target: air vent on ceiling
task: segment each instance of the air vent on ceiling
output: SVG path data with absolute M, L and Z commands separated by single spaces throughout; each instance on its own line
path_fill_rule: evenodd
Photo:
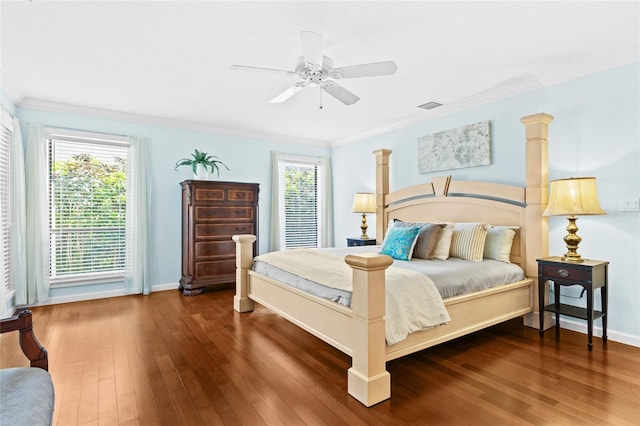
M 438 102 L 432 101 L 418 106 L 418 108 L 423 108 L 421 109 L 430 110 L 441 106 L 444 105 Z

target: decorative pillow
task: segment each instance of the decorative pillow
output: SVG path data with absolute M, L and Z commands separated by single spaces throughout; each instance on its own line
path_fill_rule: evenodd
M 500 261 L 510 263 L 510 255 L 514 238 L 517 230 L 520 227 L 514 226 L 493 226 L 488 229 L 488 231 L 484 247 L 484 252 L 483 257 Z
M 402 227 L 420 227 L 420 230 L 413 253 L 413 258 L 432 259 L 434 251 L 441 229 L 445 227 L 445 224 L 433 223 L 424 223 L 420 222 L 416 223 L 412 222 L 406 222 L 398 220 L 393 222 L 393 226 Z
M 452 239 L 453 229 L 454 229 L 453 224 L 446 224 L 446 226 L 442 228 L 440 232 L 433 252 L 432 259 L 447 260 L 449 256 L 451 243 Z
M 381 249 L 379 253 L 391 256 L 393 258 L 399 260 L 410 260 L 413 252 L 414 248 L 420 229 L 419 227 L 394 227 L 389 228 L 383 242 Z
M 490 225 L 479 223 L 455 223 L 453 231 L 450 250 L 450 256 L 466 260 L 477 262 L 482 262 L 485 242 L 487 234 L 487 230 Z

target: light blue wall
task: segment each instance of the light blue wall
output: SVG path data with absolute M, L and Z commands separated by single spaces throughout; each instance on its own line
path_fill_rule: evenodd
M 16 108 L 14 104 L 4 93 L 0 91 L 0 102 L 3 108 L 5 108 L 11 115 L 15 115 L 15 112 Z
M 219 157 L 229 166 L 230 171 L 223 170 L 219 179 L 227 181 L 252 182 L 260 184 L 259 216 L 259 251 L 264 253 L 268 250 L 270 214 L 271 150 L 301 155 L 329 156 L 330 148 L 281 143 L 264 140 L 167 127 L 23 108 L 18 108 L 17 113 L 23 126 L 23 134 L 26 145 L 27 132 L 26 125 L 30 122 L 77 129 L 118 134 L 150 137 L 151 213 L 149 221 L 151 227 L 150 280 L 152 285 L 175 283 L 180 279 L 181 237 L 181 192 L 179 182 L 193 177 L 189 168 L 174 169 L 176 160 L 188 156 L 196 148 Z M 51 298 L 60 298 L 78 296 L 82 293 L 114 292 L 122 288 L 122 283 L 111 283 L 51 289 Z
M 334 193 L 335 218 L 346 217 L 335 222 L 335 240 L 337 245 L 347 237 L 358 235 L 360 216 L 349 212 L 354 191 L 375 191 L 375 161 L 371 151 L 378 148 L 392 148 L 390 178 L 391 190 L 427 182 L 434 176 L 451 174 L 456 179 L 485 180 L 520 185 L 524 184 L 525 135 L 520 117 L 543 111 L 556 117 L 550 125 L 549 146 L 550 179 L 578 176 L 596 176 L 601 204 L 608 216 L 581 217 L 578 222 L 583 240 L 579 251 L 584 257 L 610 261 L 609 330 L 640 345 L 640 214 L 619 212 L 619 200 L 624 197 L 640 197 L 640 65 L 635 63 L 458 113 L 426 121 L 347 145 L 334 147 L 332 153 L 335 186 Z M 492 127 L 492 165 L 420 175 L 417 170 L 417 137 L 483 120 L 490 120 Z M 550 217 L 550 255 L 562 255 L 565 251 L 564 241 L 566 218 Z M 375 218 L 369 214 L 370 236 L 375 235 Z M 584 298 L 569 303 L 584 304 Z
M 187 156 L 195 147 L 219 156 L 232 168 L 220 177 L 224 180 L 260 183 L 260 252 L 268 250 L 270 214 L 270 152 L 274 150 L 303 155 L 331 155 L 334 187 L 335 241 L 340 246 L 348 236 L 359 235 L 360 216 L 350 212 L 353 192 L 374 191 L 375 179 L 374 148 L 393 149 L 390 180 L 392 189 L 427 182 L 435 175 L 451 174 L 457 179 L 487 180 L 520 185 L 524 184 L 524 130 L 519 117 L 544 111 L 556 117 L 550 126 L 549 158 L 551 179 L 573 176 L 596 175 L 602 206 L 609 215 L 580 218 L 578 222 L 583 240 L 580 251 L 585 257 L 610 261 L 610 309 L 609 330 L 640 343 L 640 214 L 619 212 L 619 200 L 624 197 L 640 197 L 640 65 L 636 63 L 472 109 L 419 123 L 350 144 L 329 149 L 131 122 L 17 108 L 2 94 L 2 104 L 25 123 L 30 122 L 95 131 L 146 136 L 151 139 L 152 185 L 152 214 L 150 218 L 152 237 L 151 264 L 153 285 L 176 283 L 180 275 L 180 197 L 179 182 L 190 177 L 189 170 L 174 171 L 175 159 Z M 417 173 L 417 137 L 483 120 L 490 120 L 492 127 L 492 165 L 428 174 Z M 550 222 L 550 254 L 564 253 L 565 218 L 551 217 Z M 103 284 L 94 286 L 61 288 L 51 292 L 53 297 L 78 296 L 80 292 L 115 291 L 122 287 L 118 284 Z M 368 214 L 370 235 L 375 236 L 375 216 Z M 583 300 L 569 299 L 572 303 L 585 304 Z

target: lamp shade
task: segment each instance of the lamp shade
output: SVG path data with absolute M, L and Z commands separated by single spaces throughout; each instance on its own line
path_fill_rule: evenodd
M 544 216 L 568 215 L 605 215 L 606 213 L 600 206 L 597 193 L 595 177 L 581 177 L 579 178 L 570 178 L 554 180 L 550 182 L 550 191 L 549 200 L 547 208 L 543 213 Z
M 373 193 L 355 193 L 352 208 L 352 212 L 357 213 L 376 213 L 375 196 Z

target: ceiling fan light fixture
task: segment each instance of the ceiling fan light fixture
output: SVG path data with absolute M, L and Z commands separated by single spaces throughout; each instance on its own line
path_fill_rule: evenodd
M 442 106 L 443 104 L 438 102 L 432 101 L 431 101 L 424 104 L 418 106 L 418 108 L 429 110 Z
M 291 71 L 241 65 L 232 65 L 232 69 L 239 70 L 267 72 L 299 77 L 302 80 L 290 87 L 269 102 L 274 103 L 279 103 L 288 99 L 305 87 L 319 87 L 345 105 L 351 105 L 357 102 L 360 98 L 337 83 L 327 79 L 344 79 L 390 75 L 394 74 L 397 70 L 397 65 L 392 61 L 387 61 L 333 68 L 333 60 L 323 55 L 324 39 L 322 35 L 309 31 L 302 31 L 301 38 L 303 55 L 299 58 L 295 70 Z

